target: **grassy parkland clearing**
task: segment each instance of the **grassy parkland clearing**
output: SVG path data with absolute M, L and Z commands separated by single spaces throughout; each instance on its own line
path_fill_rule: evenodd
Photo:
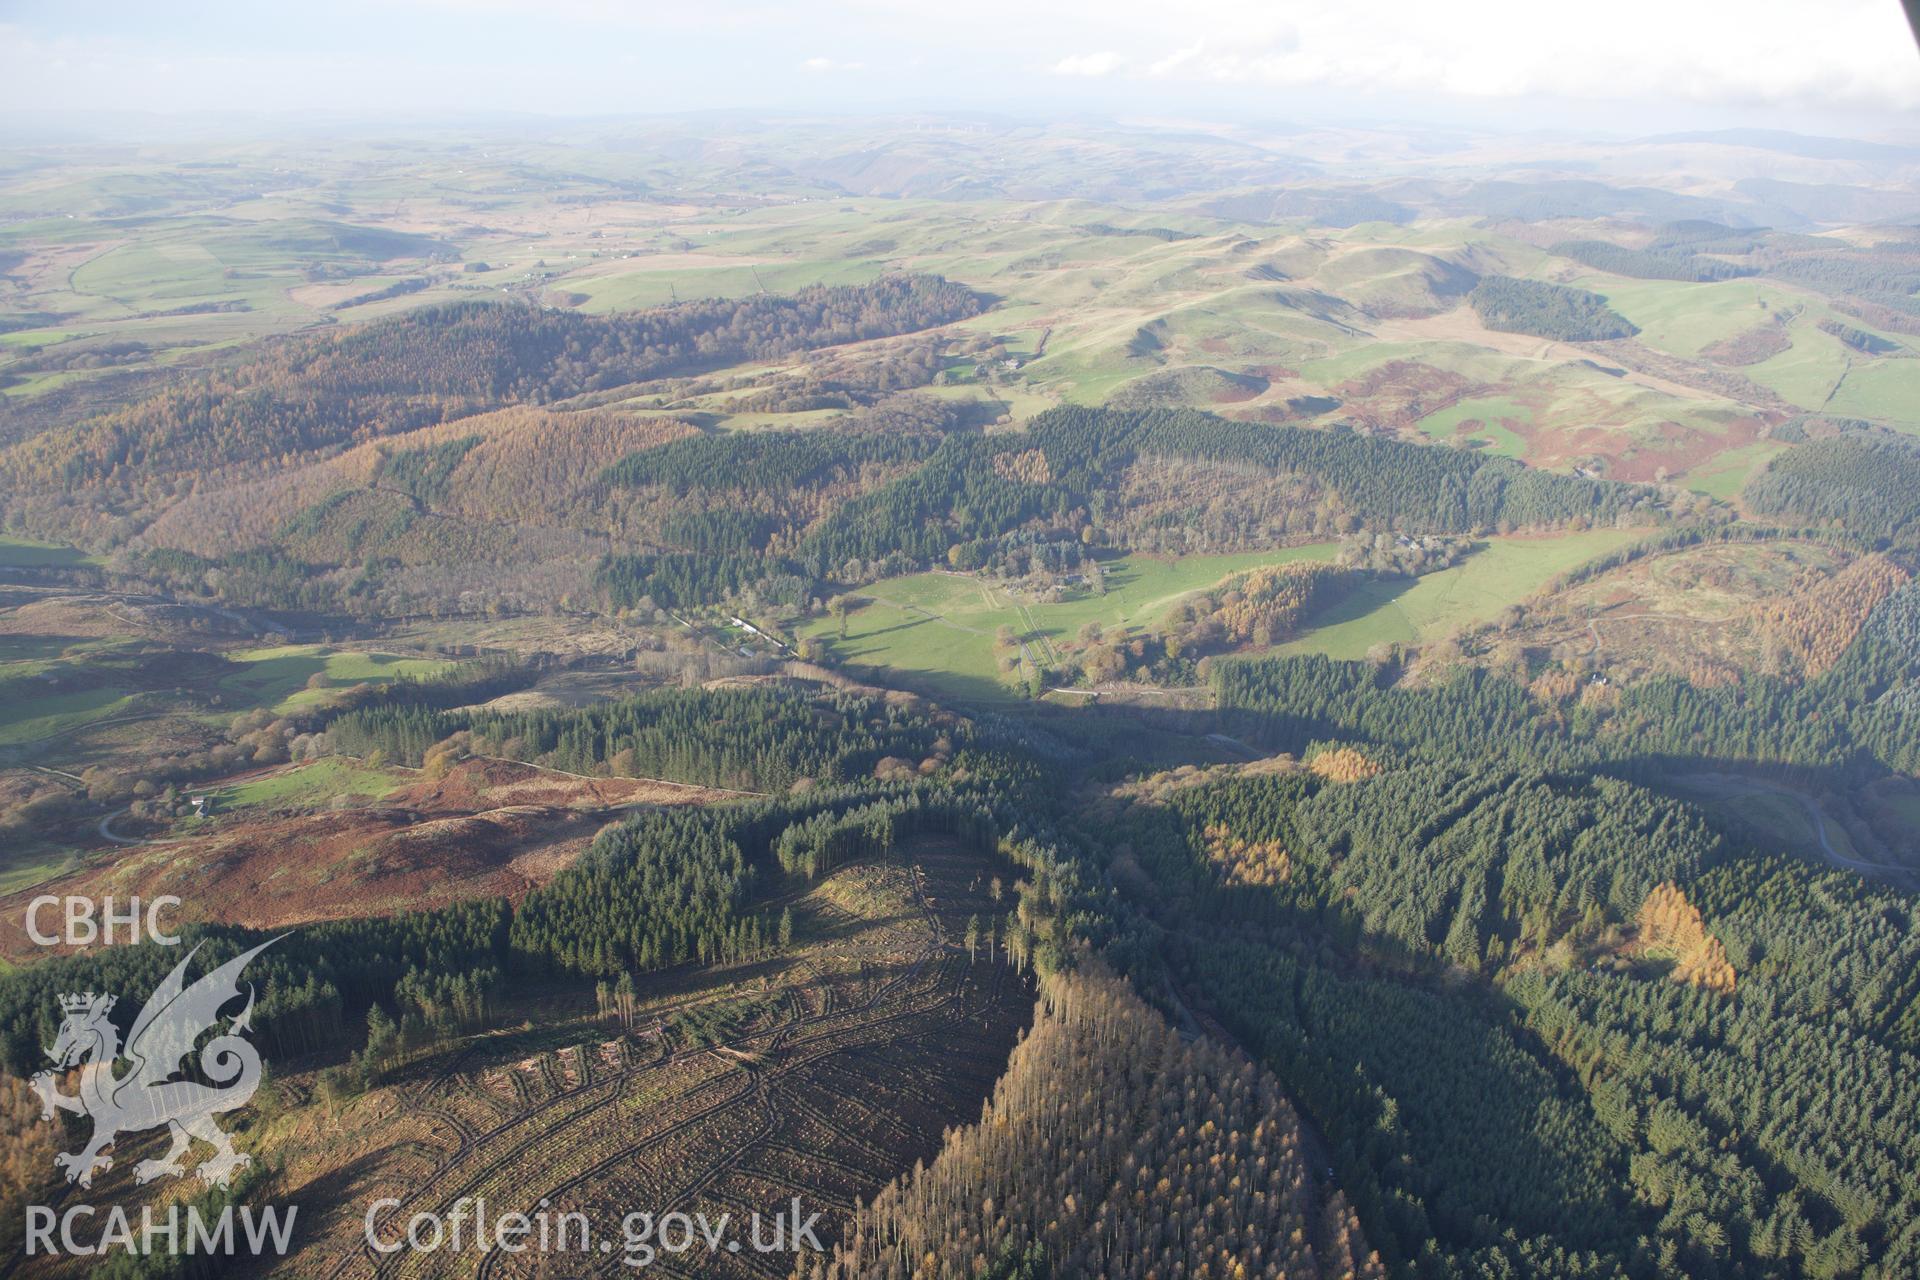
M 995 633 L 1008 625 L 1047 659 L 1049 646 L 1070 639 L 1089 621 L 1107 630 L 1157 629 L 1177 603 L 1247 569 L 1292 561 L 1332 559 L 1337 545 L 1324 543 L 1276 551 L 1163 559 L 1134 555 L 1106 564 L 1106 594 L 1077 586 L 1058 603 L 1025 603 L 994 583 L 964 574 L 924 573 L 880 581 L 859 594 L 868 602 L 849 614 L 844 639 L 834 618 L 817 619 L 801 632 L 829 643 L 842 661 L 889 668 L 939 693 L 1002 700 L 1017 695 L 995 661 Z M 1571 568 L 1645 536 L 1644 529 L 1607 529 L 1565 534 L 1491 537 L 1459 565 L 1415 579 L 1391 578 L 1365 581 L 1314 619 L 1310 631 L 1280 649 L 1356 660 L 1380 643 L 1419 644 L 1493 618 Z
M 1494 537 L 1458 565 L 1414 579 L 1377 579 L 1366 582 L 1314 619 L 1310 632 L 1281 647 L 1281 652 L 1321 654 L 1341 659 L 1359 659 L 1381 643 L 1417 644 L 1438 639 L 1464 626 L 1492 620 L 1503 609 L 1521 601 L 1555 577 L 1587 561 L 1646 536 L 1645 529 L 1608 529 L 1555 535 Z
M 327 687 L 308 688 L 313 676 L 325 674 L 329 686 L 389 682 L 407 676 L 424 676 L 445 668 L 445 662 L 374 652 L 337 650 L 321 645 L 290 645 L 239 651 L 226 655 L 232 662 L 245 664 L 246 670 L 225 676 L 220 684 L 233 709 L 260 705 L 282 713 L 323 701 L 328 695 Z
M 1076 586 L 1058 603 L 1023 603 L 992 583 L 965 574 L 923 573 L 882 581 L 859 593 L 869 602 L 848 616 L 846 637 L 839 640 L 837 620 L 821 618 L 803 632 L 831 643 L 842 660 L 891 668 L 940 691 L 976 698 L 1011 698 L 1015 693 L 1000 675 L 993 651 L 995 633 L 1004 625 L 1042 647 L 1068 639 L 1091 621 L 1108 630 L 1157 627 L 1179 601 L 1213 586 L 1229 575 L 1261 566 L 1303 560 L 1331 560 L 1337 545 L 1322 543 L 1282 550 L 1169 559 L 1133 555 L 1104 564 L 1105 594 Z

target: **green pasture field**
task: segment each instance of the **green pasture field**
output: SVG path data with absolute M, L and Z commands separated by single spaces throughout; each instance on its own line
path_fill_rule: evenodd
M 1104 564 L 1105 595 L 1077 586 L 1061 602 L 1024 604 L 993 584 L 968 574 L 926 573 L 885 580 L 859 592 L 870 602 L 848 616 L 847 638 L 839 640 L 837 619 L 817 619 L 803 633 L 831 642 L 841 660 L 885 667 L 917 679 L 934 689 L 974 698 L 1005 699 L 1013 692 L 1000 676 L 993 651 L 996 631 L 1006 625 L 1042 649 L 1073 637 L 1090 621 L 1108 630 L 1155 629 L 1180 600 L 1211 587 L 1230 574 L 1265 565 L 1301 560 L 1331 560 L 1337 544 L 1324 543 L 1282 550 L 1172 559 L 1132 556 Z
M 46 675 L 60 675 L 91 669 L 121 667 L 139 660 L 130 652 L 117 652 L 124 642 L 124 638 L 30 635 L 0 636 L 0 684 Z
M 1920 434 L 1920 359 L 1897 357 L 1870 358 L 1856 355 L 1825 408 L 1834 414 L 1875 419 Z
M 1612 529 L 1546 536 L 1493 537 L 1460 564 L 1416 579 L 1377 579 L 1364 583 L 1312 621 L 1308 633 L 1280 648 L 1280 652 L 1320 654 L 1342 659 L 1362 659 L 1373 646 L 1384 643 L 1415 644 L 1436 640 L 1465 626 L 1494 619 L 1504 608 L 1520 602 L 1555 577 L 1591 559 L 1646 536 L 1645 529 Z
M 930 387 L 918 393 L 939 399 L 988 405 L 996 408 L 996 413 L 1005 413 L 1012 421 L 1024 421 L 1056 406 L 1059 402 L 1050 396 L 1026 389 L 1018 383 L 999 384 L 968 383 L 964 384 Z
M 0 846 L 0 895 L 13 894 L 50 880 L 70 870 L 78 860 L 76 851 L 64 845 L 33 839 L 12 842 L 12 847 Z M 5 962 L 0 960 L 0 973 L 5 971 Z
M 1796 406 L 1816 410 L 1826 407 L 1849 370 L 1849 352 L 1837 339 L 1819 330 L 1802 317 L 1789 326 L 1793 347 L 1760 363 L 1738 370 Z
M 233 223 L 218 219 L 172 220 L 166 234 L 115 245 L 74 268 L 69 279 L 74 293 L 107 300 L 134 311 L 160 309 L 209 300 L 242 300 L 258 311 L 304 310 L 285 296 L 286 289 L 306 282 L 303 265 L 328 262 L 351 273 L 364 264 L 402 259 L 422 260 L 440 247 L 427 237 L 310 219 L 293 218 L 255 224 Z M 376 278 L 376 270 L 362 272 L 367 279 Z
M 457 248 L 433 237 L 389 230 L 328 217 L 315 217 L 313 206 L 254 203 L 240 216 L 185 215 L 134 219 L 62 220 L 63 225 L 16 227 L 0 244 L 86 245 L 89 253 L 57 274 L 43 277 L 24 305 L 60 317 L 61 324 L 0 336 L 0 355 L 27 344 L 52 349 L 72 340 L 106 338 L 144 343 L 148 365 L 163 365 L 322 320 L 323 312 L 295 301 L 288 292 L 308 283 L 315 268 L 331 271 L 340 282 L 377 281 L 424 270 L 430 257 L 452 256 Z M 99 199 L 165 203 L 185 196 L 185 189 L 155 175 L 118 175 Z M 104 376 L 108 367 L 27 373 L 5 393 L 14 397 L 31 396 L 71 382 Z M 206 303 L 234 305 L 237 309 L 172 316 L 165 313 Z M 87 184 L 79 183 L 73 198 L 84 201 Z M 414 306 L 435 299 L 416 294 Z
M 1323 355 L 1350 345 L 1355 339 L 1338 326 L 1304 310 L 1287 286 L 1264 283 L 1226 287 L 1155 318 L 1172 350 L 1183 362 L 1232 365 L 1239 363 L 1267 363 L 1281 353 L 1294 360 Z
M 889 668 L 939 691 L 977 698 L 1004 699 L 1014 695 L 994 660 L 994 637 L 1000 626 L 1010 626 L 1049 658 L 1046 646 L 1070 639 L 1089 621 L 1111 630 L 1155 629 L 1181 600 L 1249 567 L 1303 559 L 1331 560 L 1335 544 L 1317 544 L 1283 551 L 1159 560 L 1135 555 L 1106 565 L 1108 593 L 1100 597 L 1081 587 L 1056 604 L 1024 604 L 989 582 L 968 575 L 927 573 L 885 580 L 861 592 L 870 602 L 849 615 L 845 640 L 838 639 L 837 619 L 817 619 L 803 633 L 830 643 L 841 660 Z M 1611 529 L 1557 535 L 1496 537 L 1458 565 L 1416 580 L 1384 579 L 1364 583 L 1314 621 L 1313 630 L 1281 650 L 1358 659 L 1379 642 L 1421 643 L 1496 616 L 1569 568 L 1645 536 L 1645 530 Z
M 1095 358 L 1049 367 L 1048 373 L 1066 383 L 1063 398 L 1067 403 L 1094 407 L 1103 404 L 1122 386 L 1151 370 L 1129 366 L 1120 350 L 1093 354 Z
M 1771 321 L 1780 314 L 1798 310 L 1787 326 L 1793 347 L 1765 361 L 1735 370 L 1800 407 L 1920 427 L 1920 363 L 1904 356 L 1864 357 L 1852 352 L 1817 326 L 1823 318 L 1870 329 L 1859 319 L 1839 313 L 1816 298 L 1753 279 L 1706 283 L 1630 280 L 1592 274 L 1574 282 L 1605 296 L 1613 307 L 1642 329 L 1638 341 L 1685 358 L 1697 358 L 1702 348 Z M 1904 346 L 1901 334 L 1880 335 Z
M 617 272 L 618 263 L 602 264 L 591 274 L 568 275 L 551 283 L 557 291 L 585 294 L 589 300 L 578 308 L 591 314 L 631 310 L 702 298 L 735 298 L 761 292 L 784 294 L 815 284 L 866 284 L 885 271 L 885 265 L 877 262 L 820 260 L 743 266 L 691 266 L 668 270 L 642 269 Z
M 138 696 L 108 685 L 85 690 L 9 701 L 0 711 L 0 746 L 16 746 L 40 741 L 108 718 L 130 709 Z
M 1690 469 L 1682 479 L 1687 488 L 1727 502 L 1735 501 L 1751 479 L 1766 467 L 1769 461 L 1789 447 L 1780 442 L 1763 440 L 1722 453 L 1704 465 Z
M 54 390 L 65 384 L 81 380 L 91 375 L 86 370 L 62 370 L 51 372 L 35 372 L 24 375 L 16 382 L 0 390 L 0 395 L 23 399 L 30 396 Z
M 445 668 L 443 660 L 411 658 L 374 652 L 334 650 L 322 645 L 291 645 L 240 651 L 227 654 L 230 661 L 245 664 L 246 670 L 226 675 L 221 682 L 222 690 L 239 706 L 263 706 L 282 712 L 324 701 L 330 690 L 306 688 L 309 678 L 323 671 L 336 687 L 364 682 L 385 683 L 406 676 L 423 676 Z
M 1610 306 L 1640 328 L 1639 342 L 1689 359 L 1697 356 L 1702 348 L 1770 321 L 1775 314 L 1803 303 L 1802 298 L 1776 286 L 1751 279 L 1699 283 L 1679 281 L 1629 279 L 1601 274 L 1576 277 L 1573 284 L 1606 297 Z
M 0 567 L 16 568 L 33 567 L 67 567 L 83 564 L 97 564 L 101 562 L 100 557 L 91 555 L 72 547 L 38 541 L 14 535 L 0 534 Z
M 1439 442 L 1449 442 L 1455 438 L 1464 422 L 1477 419 L 1482 424 L 1469 435 L 1468 439 L 1486 442 L 1484 451 L 1518 459 L 1525 451 L 1525 441 L 1500 422 L 1507 417 L 1526 422 L 1531 420 L 1531 410 L 1508 397 L 1487 397 L 1460 401 L 1420 420 L 1417 425 L 1421 431 Z
M 785 413 L 765 412 L 728 414 L 723 412 L 717 424 L 718 429 L 732 431 L 747 431 L 807 428 L 822 426 L 847 415 L 845 410 L 829 408 Z
M 1360 345 L 1302 364 L 1300 371 L 1304 379 L 1324 387 L 1331 387 L 1395 360 L 1413 360 L 1460 372 L 1447 357 L 1456 353 L 1467 359 L 1487 358 L 1505 366 L 1506 358 L 1483 352 L 1464 343 L 1378 342 Z
M 319 809 L 338 796 L 370 798 L 384 795 L 405 784 L 411 776 L 392 769 L 370 767 L 350 757 L 328 757 L 309 764 L 252 777 L 211 792 L 214 815 L 237 809 L 264 807 L 280 809 Z
M 90 336 L 91 331 L 58 328 L 15 330 L 0 334 L 0 348 L 11 346 L 31 346 L 46 347 L 78 337 Z
M 0 636 L 0 676 L 36 673 L 47 668 L 71 648 L 76 649 L 101 643 L 92 641 L 77 641 L 72 637 L 28 634 Z

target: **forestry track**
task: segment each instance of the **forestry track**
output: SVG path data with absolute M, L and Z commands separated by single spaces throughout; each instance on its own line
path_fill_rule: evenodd
M 1031 983 L 989 953 L 972 960 L 958 941 L 968 917 L 1005 911 L 980 892 L 982 860 L 945 841 L 921 841 L 886 860 L 842 869 L 797 903 L 805 940 L 776 972 L 706 990 L 646 1009 L 629 1029 L 614 1021 L 583 1024 L 574 1044 L 529 1054 L 509 1037 L 481 1037 L 451 1052 L 396 1089 L 397 1113 L 376 1154 L 362 1158 L 358 1188 L 324 1216 L 323 1236 L 294 1259 L 294 1270 L 334 1280 L 446 1276 L 502 1280 L 546 1274 L 623 1276 L 622 1221 L 628 1213 L 731 1215 L 726 1234 L 742 1242 L 738 1252 L 660 1254 L 646 1270 L 667 1276 L 776 1277 L 790 1273 L 793 1255 L 755 1252 L 746 1219 L 769 1221 L 797 1198 L 825 1244 L 852 1203 L 937 1150 L 944 1128 L 973 1119 L 1031 1012 Z M 486 1216 L 582 1213 L 592 1228 L 589 1254 L 490 1251 L 378 1252 L 365 1242 L 361 1222 L 375 1197 L 400 1200 L 377 1224 L 383 1242 L 399 1238 L 416 1212 L 450 1221 L 459 1201 L 484 1199 Z M 738 1021 L 682 1016 L 732 1009 Z

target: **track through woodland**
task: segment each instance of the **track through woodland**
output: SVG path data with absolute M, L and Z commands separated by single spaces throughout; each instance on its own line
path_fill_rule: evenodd
M 449 1217 L 462 1198 L 484 1198 L 488 1215 L 581 1212 L 592 1226 L 592 1255 L 548 1256 L 569 1275 L 628 1275 L 620 1245 L 622 1218 L 632 1212 L 729 1214 L 739 1237 L 754 1212 L 768 1219 L 798 1196 L 825 1242 L 843 1212 L 920 1158 L 932 1157 L 947 1126 L 973 1119 L 1032 1010 L 1032 985 L 997 958 L 971 959 L 958 941 L 968 917 L 1007 909 L 982 893 L 984 862 L 945 841 L 922 841 L 900 858 L 843 869 L 798 901 L 806 944 L 776 973 L 655 1004 L 627 1030 L 608 1022 L 582 1026 L 575 1043 L 529 1055 L 502 1037 L 480 1037 L 397 1088 L 396 1120 L 339 1204 L 297 1270 L 335 1280 L 453 1275 L 499 1280 L 540 1274 L 538 1253 L 378 1253 L 360 1235 L 366 1207 L 374 1197 L 401 1201 L 380 1219 L 382 1240 L 393 1240 L 416 1212 Z M 742 1249 L 710 1256 L 703 1246 L 679 1258 L 662 1254 L 647 1270 L 667 1276 L 783 1276 L 794 1258 Z M 745 1008 L 733 1034 L 701 1035 L 698 1014 Z

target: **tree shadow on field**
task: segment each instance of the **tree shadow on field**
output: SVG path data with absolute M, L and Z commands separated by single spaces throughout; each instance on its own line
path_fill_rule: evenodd
M 1396 601 L 1417 585 L 1418 578 L 1395 576 L 1372 579 L 1357 585 L 1320 611 L 1310 615 L 1301 638 L 1311 638 L 1313 631 L 1359 620 Z

